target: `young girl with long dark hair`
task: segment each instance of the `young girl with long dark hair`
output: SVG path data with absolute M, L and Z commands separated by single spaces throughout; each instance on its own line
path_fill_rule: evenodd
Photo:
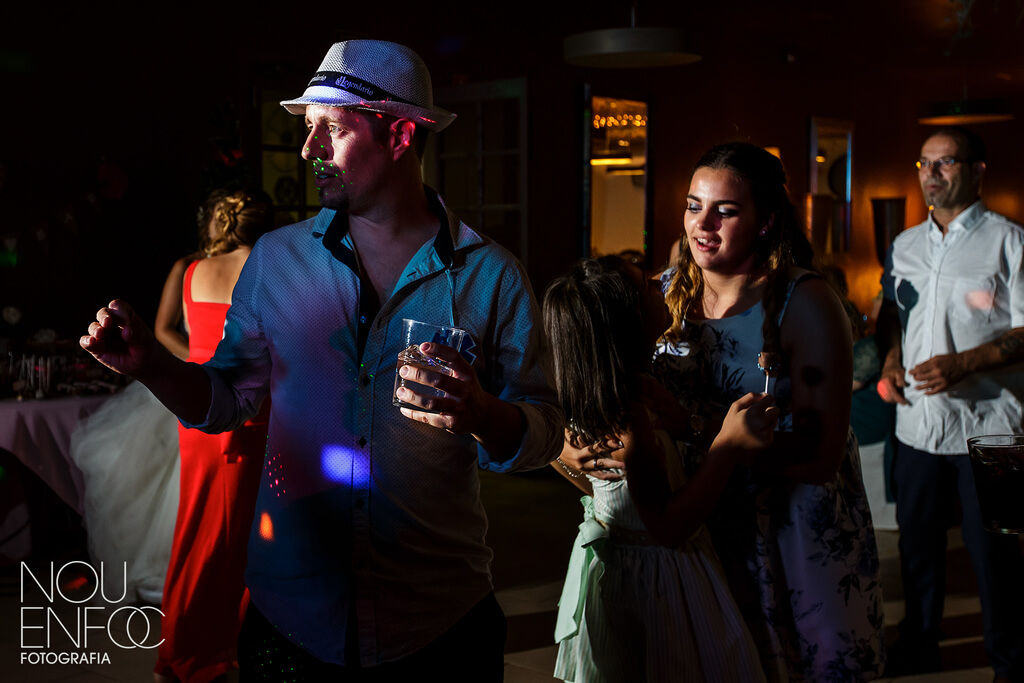
M 623 446 L 616 454 L 624 462 L 624 478 L 609 482 L 569 469 L 570 477 L 594 497 L 584 497 L 585 518 L 575 544 L 560 605 L 556 638 L 560 643 L 555 676 L 567 681 L 586 682 L 614 681 L 763 681 L 755 647 L 729 591 L 703 522 L 737 463 L 749 453 L 765 447 L 771 439 L 775 412 L 770 398 L 751 392 L 733 403 L 703 465 L 688 479 L 684 474 L 675 442 L 661 425 L 666 397 L 648 372 L 652 352 L 644 338 L 644 308 L 638 289 L 622 271 L 588 258 L 550 286 L 544 299 L 544 321 L 553 357 L 556 384 L 572 440 L 579 444 L 617 439 Z

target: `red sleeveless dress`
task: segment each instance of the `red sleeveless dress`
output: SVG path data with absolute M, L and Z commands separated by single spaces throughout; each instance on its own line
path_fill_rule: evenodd
M 162 642 L 154 671 L 176 677 L 185 683 L 207 683 L 235 666 L 237 638 L 248 597 L 243 581 L 247 545 L 266 445 L 269 400 L 264 402 L 259 414 L 234 432 L 212 435 L 179 426 L 180 466 L 180 495 L 170 562 L 163 594 Z M 186 269 L 183 285 L 183 299 L 190 327 L 189 362 L 203 363 L 212 357 L 222 336 L 228 304 L 192 301 L 191 282 L 197 260 Z

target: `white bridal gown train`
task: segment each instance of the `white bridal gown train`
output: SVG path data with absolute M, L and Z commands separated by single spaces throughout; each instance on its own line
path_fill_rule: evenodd
M 77 426 L 72 435 L 71 456 L 84 475 L 84 519 L 88 536 L 90 555 L 95 563 L 103 562 L 107 584 L 119 597 L 121 577 L 126 576 L 126 600 L 159 604 L 169 561 L 179 493 L 179 458 L 177 420 L 141 383 L 132 382 Z

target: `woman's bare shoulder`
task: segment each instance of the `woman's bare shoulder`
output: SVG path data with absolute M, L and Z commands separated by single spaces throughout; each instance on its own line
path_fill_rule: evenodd
M 789 304 L 790 308 L 811 305 L 829 305 L 838 304 L 838 299 L 832 289 L 823 277 L 815 271 L 795 267 L 790 269 L 790 280 L 793 284 Z
M 170 270 L 170 274 L 174 275 L 181 276 L 191 263 L 201 258 L 201 254 L 194 252 L 194 253 L 181 257 L 174 262 Z
M 792 291 L 782 323 L 782 335 L 785 342 L 788 337 L 790 341 L 799 339 L 809 341 L 814 338 L 816 343 L 821 343 L 833 335 L 846 340 L 849 336 L 849 322 L 838 296 L 823 278 L 812 273 L 813 277 L 807 277 L 796 284 Z
M 217 255 L 205 258 L 196 267 L 195 275 L 198 275 L 201 271 L 205 271 L 205 274 L 212 274 L 239 270 L 246 260 L 250 250 L 240 248 L 227 253 Z

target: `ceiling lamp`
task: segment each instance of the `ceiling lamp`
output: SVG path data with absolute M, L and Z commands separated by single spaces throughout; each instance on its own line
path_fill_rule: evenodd
M 591 166 L 628 166 L 633 164 L 632 157 L 627 154 L 625 155 L 610 155 L 591 158 L 590 162 Z
M 568 36 L 564 41 L 564 57 L 568 63 L 577 66 L 607 68 L 642 68 L 685 65 L 699 61 L 701 56 L 684 51 L 682 32 L 673 28 L 630 27 L 598 30 Z
M 605 29 L 574 34 L 564 38 L 564 58 L 568 63 L 576 66 L 606 68 L 642 68 L 685 65 L 699 61 L 701 56 L 685 51 L 682 32 L 676 28 L 636 27 L 637 0 L 633 1 L 631 12 L 630 27 Z
M 925 125 L 966 125 L 999 122 L 1013 120 L 1013 115 L 1006 112 L 1005 104 L 998 100 L 963 100 L 955 102 L 943 103 L 930 106 L 923 117 L 918 119 L 919 123 Z

